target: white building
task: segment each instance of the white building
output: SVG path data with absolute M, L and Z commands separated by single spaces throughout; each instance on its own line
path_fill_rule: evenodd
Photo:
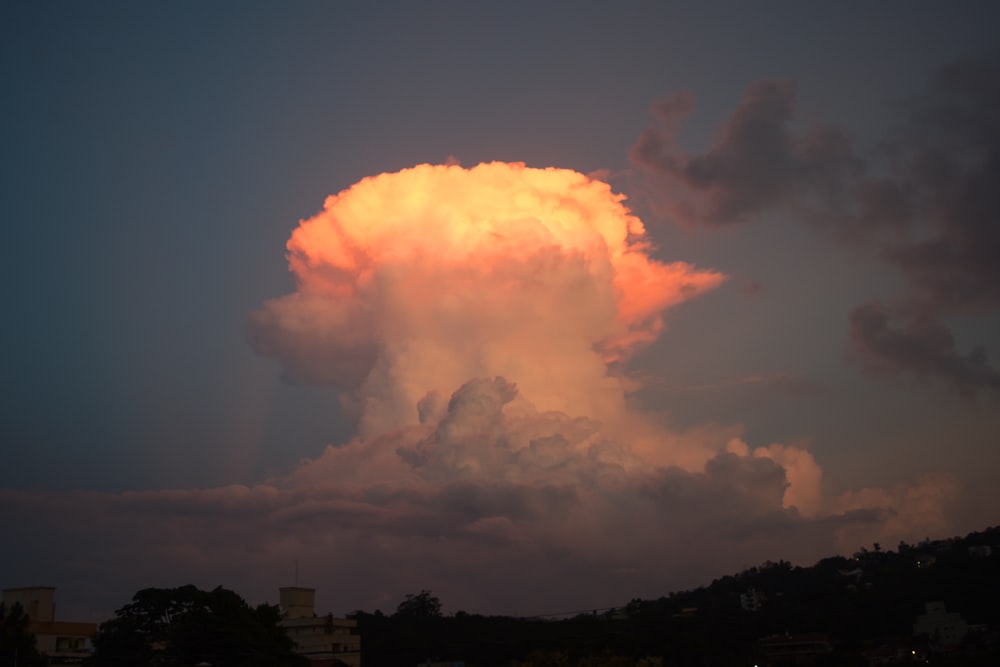
M 55 587 L 35 587 L 3 589 L 3 605 L 8 609 L 15 604 L 20 604 L 30 620 L 29 631 L 35 635 L 37 651 L 48 657 L 49 665 L 71 665 L 78 664 L 93 652 L 93 638 L 96 634 L 97 627 L 95 623 L 72 622 L 55 620 Z
M 968 631 L 968 625 L 958 613 L 947 613 L 944 602 L 927 602 L 925 606 L 925 613 L 917 617 L 914 627 L 914 635 L 927 635 L 931 640 L 944 646 L 956 646 L 962 643 Z
M 756 612 L 760 610 L 766 598 L 763 594 L 752 587 L 740 595 L 740 603 L 743 610 L 751 612 Z
M 314 610 L 315 589 L 298 587 L 284 587 L 279 589 L 282 618 L 281 624 L 295 643 L 295 651 L 310 660 L 312 667 L 361 667 L 361 640 L 355 620 L 335 618 L 331 613 L 318 617 Z

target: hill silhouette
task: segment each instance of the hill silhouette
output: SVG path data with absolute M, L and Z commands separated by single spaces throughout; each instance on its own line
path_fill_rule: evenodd
M 396 614 L 355 612 L 364 642 L 364 666 L 438 664 L 470 667 L 510 665 L 607 665 L 636 666 L 779 665 L 788 664 L 851 665 L 923 663 L 949 665 L 1000 665 L 1000 526 L 956 538 L 899 545 L 893 550 L 875 544 L 846 557 L 828 557 L 809 567 L 794 566 L 786 561 L 769 562 L 717 579 L 708 585 L 650 600 L 636 599 L 614 609 L 588 610 L 556 617 L 518 618 L 460 613 L 442 617 L 439 602 L 428 590 L 407 599 Z M 926 611 L 928 602 L 961 630 L 958 642 L 938 630 L 915 634 L 915 623 Z M 420 597 L 424 613 L 413 613 L 413 600 Z

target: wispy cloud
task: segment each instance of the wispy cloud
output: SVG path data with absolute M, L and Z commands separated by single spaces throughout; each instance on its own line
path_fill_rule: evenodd
M 793 131 L 796 85 L 789 81 L 762 81 L 749 86 L 740 105 L 720 129 L 715 143 L 705 154 L 693 155 L 679 149 L 676 140 L 683 117 L 693 111 L 694 99 L 682 92 L 653 107 L 659 124 L 643 133 L 631 150 L 632 163 L 649 178 L 671 216 L 686 224 L 714 226 L 750 222 L 769 212 L 780 212 L 814 225 L 860 249 L 867 249 L 900 271 L 905 280 L 904 291 L 890 301 L 872 301 L 857 307 L 850 317 L 854 356 L 867 368 L 927 378 L 939 376 L 965 392 L 997 389 L 996 376 L 981 347 L 967 354 L 956 351 L 946 323 L 947 316 L 958 311 L 997 314 L 1000 299 L 1000 192 L 995 184 L 1000 178 L 1000 62 L 995 55 L 964 59 L 938 70 L 924 92 L 903 103 L 896 131 L 875 150 L 862 153 L 846 130 L 834 125 L 815 126 L 800 132 Z

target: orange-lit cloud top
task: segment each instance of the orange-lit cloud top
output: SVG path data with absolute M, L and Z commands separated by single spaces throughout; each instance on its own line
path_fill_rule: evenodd
M 948 487 L 930 479 L 892 492 L 876 489 L 857 496 L 837 496 L 824 489 L 821 466 L 805 447 L 775 443 L 755 448 L 719 428 L 683 437 L 626 405 L 622 380 L 609 372 L 608 363 L 657 338 L 665 309 L 719 285 L 722 274 L 652 259 L 642 223 L 604 183 L 568 169 L 530 169 L 519 163 L 490 163 L 471 168 L 425 165 L 368 178 L 327 200 L 323 211 L 299 224 L 287 244 L 290 265 L 299 283 L 295 293 L 268 302 L 252 315 L 251 328 L 257 349 L 280 360 L 291 379 L 335 385 L 358 407 L 360 437 L 332 448 L 275 483 L 285 490 L 334 488 L 351 496 L 352 506 L 384 516 L 388 509 L 366 501 L 373 489 L 432 500 L 442 493 L 470 494 L 489 506 L 482 517 L 456 519 L 463 529 L 512 531 L 532 544 L 558 536 L 576 552 L 594 551 L 628 521 L 660 526 L 678 507 L 699 506 L 702 517 L 721 512 L 795 522 L 819 520 L 862 509 L 899 514 L 899 500 L 917 494 L 941 505 L 952 495 Z M 511 524 L 476 523 L 484 517 L 507 517 Z M 847 521 L 843 539 L 857 536 L 859 527 Z M 534 507 L 531 521 L 524 520 L 522 502 Z M 900 522 L 897 533 L 913 529 L 915 522 Z M 448 502 L 427 500 L 439 510 Z M 614 543 L 632 544 L 622 535 Z
M 620 383 L 608 375 L 606 364 L 657 338 L 664 310 L 719 285 L 724 276 L 680 262 L 665 263 L 652 259 L 643 224 L 606 184 L 569 169 L 531 169 L 520 163 L 493 162 L 466 169 L 456 165 L 426 165 L 370 177 L 327 199 L 324 210 L 299 224 L 287 244 L 290 266 L 299 283 L 296 293 L 269 302 L 251 318 L 257 350 L 279 358 L 291 378 L 359 391 L 365 432 L 372 433 L 418 421 L 417 402 L 427 411 L 470 378 L 502 376 L 517 382 L 522 395 L 539 408 L 600 417 L 616 413 L 622 401 Z
M 608 362 L 657 337 L 665 309 L 720 283 L 720 274 L 651 259 L 642 226 L 607 185 L 571 171 L 495 163 L 466 168 L 428 165 L 367 179 L 328 200 L 324 210 L 295 229 L 287 248 L 299 289 L 267 303 L 252 316 L 251 329 L 258 349 L 279 359 L 292 378 L 337 386 L 358 406 L 360 435 L 254 487 L 58 495 L 0 489 L 0 523 L 24 534 L 51 534 L 99 513 L 103 520 L 75 545 L 75 557 L 134 575 L 136 587 L 168 570 L 206 581 L 242 579 L 249 592 L 263 598 L 260 572 L 275 572 L 299 557 L 349 609 L 382 607 L 425 585 L 460 607 L 549 612 L 553 599 L 576 609 L 606 606 L 622 596 L 677 589 L 765 559 L 788 558 L 801 563 L 867 543 L 918 539 L 949 527 L 961 488 L 946 474 L 892 487 L 841 491 L 825 486 L 821 466 L 804 445 L 773 443 L 756 447 L 740 438 L 741 428 L 708 424 L 680 433 L 624 401 L 623 381 L 609 373 Z M 17 557 L 44 561 L 52 551 L 42 545 Z

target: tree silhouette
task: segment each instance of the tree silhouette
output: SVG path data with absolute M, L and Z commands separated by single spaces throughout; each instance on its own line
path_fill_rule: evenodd
M 4 666 L 9 665 L 30 666 L 47 664 L 37 651 L 35 637 L 30 631 L 30 619 L 18 602 L 8 607 L 0 602 L 0 665 Z
M 137 591 L 131 603 L 116 611 L 116 618 L 101 625 L 95 640 L 95 652 L 90 664 L 101 667 L 164 665 L 191 665 L 207 662 L 216 667 L 295 667 L 306 664 L 305 659 L 293 653 L 293 644 L 280 624 L 278 607 L 266 605 L 251 607 L 237 594 L 221 587 L 206 592 L 189 585 L 172 589 L 149 588 Z
M 441 601 L 435 596 L 433 596 L 429 590 L 422 590 L 417 594 L 407 594 L 398 607 L 394 616 L 401 618 L 418 619 L 436 618 L 441 617 Z

